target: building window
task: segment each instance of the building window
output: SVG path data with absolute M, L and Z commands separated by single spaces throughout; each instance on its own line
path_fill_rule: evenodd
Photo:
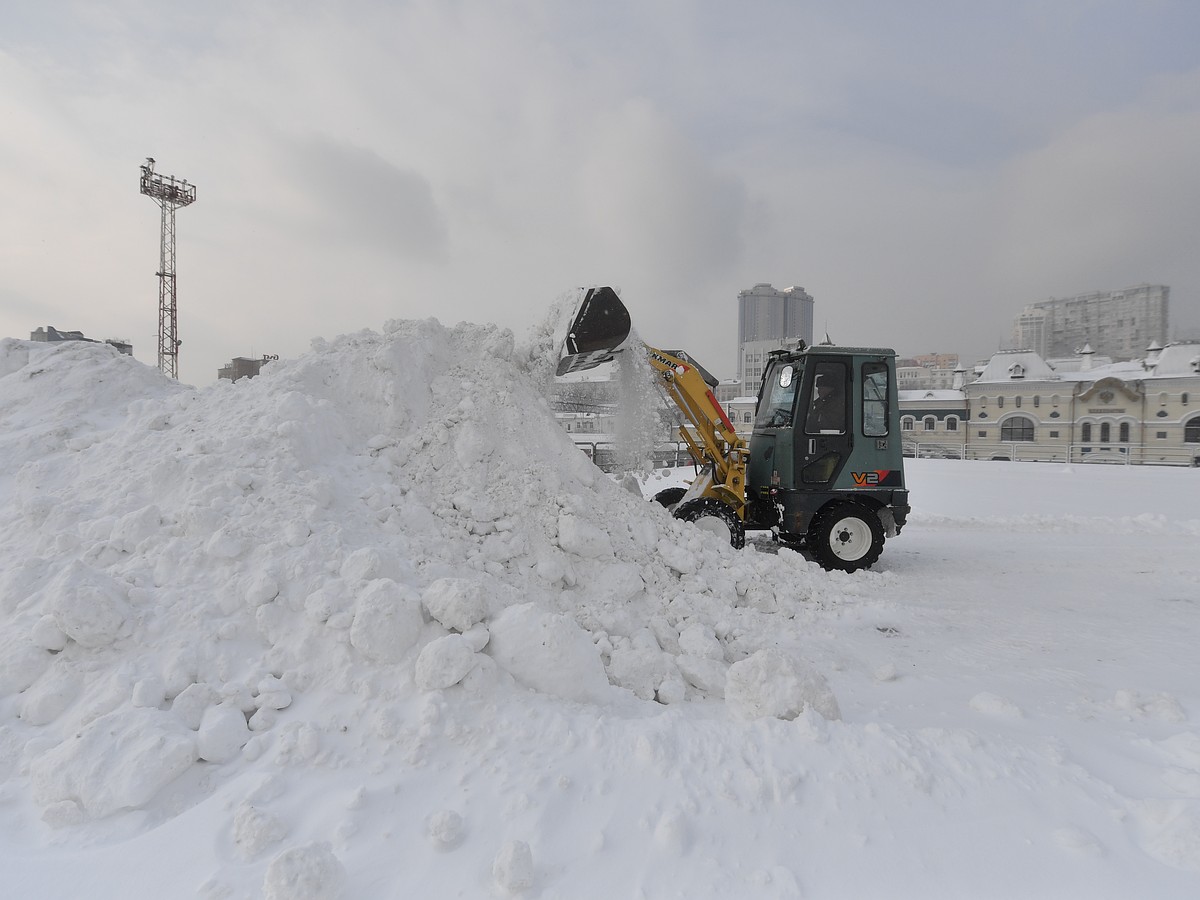
M 978 438 L 986 438 L 987 436 L 987 432 L 983 430 L 982 430 L 977 433 Z
M 923 429 L 927 432 L 934 431 L 936 427 L 936 419 L 932 416 L 926 416 L 923 420 Z
M 979 399 L 981 408 L 986 408 L 987 404 L 987 397 L 982 395 Z
M 1187 406 L 1189 402 L 1189 396 L 1187 392 L 1183 392 L 1181 396 L 1181 402 L 1183 406 Z
M 915 418 L 910 416 L 906 416 L 902 418 L 901 423 L 902 431 L 914 431 Z
M 1162 440 L 1168 438 L 1168 433 L 1164 431 L 1156 432 L 1156 438 Z
M 1110 423 L 1106 422 L 1100 424 L 1100 443 L 1109 443 L 1111 430 Z
M 1184 443 L 1200 443 L 1200 415 L 1185 423 L 1184 430 Z
M 1092 440 L 1092 423 L 1083 423 L 1081 427 L 1081 441 L 1084 443 L 1090 443 Z
M 1059 432 L 1053 430 L 1049 432 L 1049 437 L 1054 439 L 1059 438 Z
M 1014 398 L 1015 407 L 1020 408 L 1022 404 L 1022 396 L 1018 396 Z
M 1121 422 L 1119 425 L 1119 434 L 1118 441 L 1124 443 L 1128 443 L 1130 440 L 1130 424 L 1127 422 Z
M 1053 406 L 1058 407 L 1060 400 L 1059 395 L 1055 394 L 1057 395 L 1052 395 L 1051 400 Z
M 1033 400 L 1033 406 L 1037 409 L 1040 405 L 1040 395 L 1034 395 Z
M 1013 416 L 1001 424 L 1001 440 L 1006 442 L 1013 441 L 1034 441 L 1034 421 L 1026 416 Z
M 997 399 L 997 405 L 1000 409 L 1004 407 L 1004 397 L 1000 395 Z
M 958 421 L 957 417 L 951 416 L 946 419 L 945 423 L 946 431 L 951 432 L 957 432 Z

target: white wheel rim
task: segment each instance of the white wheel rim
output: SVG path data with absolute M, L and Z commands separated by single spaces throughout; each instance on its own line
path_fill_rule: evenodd
M 718 536 L 727 542 L 731 542 L 732 538 L 732 533 L 729 527 L 724 521 L 717 517 L 713 516 L 704 516 L 693 522 L 698 528 Z
M 865 556 L 870 549 L 872 541 L 871 531 L 867 523 L 856 517 L 848 517 L 838 521 L 830 532 L 829 545 L 834 555 L 842 561 L 853 562 Z

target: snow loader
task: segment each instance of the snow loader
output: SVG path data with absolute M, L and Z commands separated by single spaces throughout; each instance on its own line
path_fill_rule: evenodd
M 806 552 L 825 569 L 850 572 L 871 567 L 880 556 L 886 538 L 900 533 L 910 509 L 905 485 L 893 349 L 826 346 L 773 350 L 763 373 L 750 440 L 741 437 L 713 393 L 718 382 L 684 351 L 659 350 L 632 338 L 629 312 L 612 287 L 588 288 L 568 322 L 556 370 L 558 376 L 594 368 L 639 345 L 643 349 L 661 387 L 685 419 L 679 431 L 698 469 L 689 487 L 667 489 L 653 498 L 680 519 L 727 536 L 733 548 L 744 547 L 746 530 L 770 531 L 776 543 Z

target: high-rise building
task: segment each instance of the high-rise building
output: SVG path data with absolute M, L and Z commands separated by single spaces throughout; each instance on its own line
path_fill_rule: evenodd
M 1026 306 L 1014 321 L 1014 348 L 1032 350 L 1044 358 L 1069 357 L 1088 344 L 1094 352 L 1118 360 L 1139 358 L 1152 343 L 1166 344 L 1168 337 L 1168 314 L 1169 286 L 1142 284 L 1120 290 L 1088 293 L 1065 298 L 1053 298 Z
M 761 354 L 761 344 L 780 346 L 800 340 L 812 344 L 814 299 L 801 287 L 790 287 L 780 290 L 767 283 L 761 283 L 738 293 L 738 376 L 744 383 L 750 375 L 744 363 L 748 351 Z M 759 345 L 751 350 L 747 345 Z

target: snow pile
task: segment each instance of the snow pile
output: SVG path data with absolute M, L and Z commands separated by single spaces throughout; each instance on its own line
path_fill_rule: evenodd
M 283 712 L 315 688 L 346 694 L 385 686 L 390 700 L 458 687 L 471 693 L 527 689 L 575 702 L 613 707 L 721 699 L 730 667 L 759 650 L 757 618 L 801 614 L 812 593 L 811 567 L 798 556 L 738 553 L 615 484 L 578 452 L 554 421 L 543 393 L 548 340 L 518 347 L 510 333 L 468 324 L 449 329 L 432 321 L 388 323 L 383 334 L 365 332 L 322 343 L 301 360 L 279 363 L 254 380 L 194 392 L 95 344 L 0 344 L 5 505 L 0 513 L 0 552 L 8 562 L 0 578 L 0 708 L 4 713 L 0 778 L 26 772 L 44 821 L 60 827 L 146 806 L 197 764 L 255 758 L 273 744 Z M 826 688 L 793 678 L 787 698 L 754 699 L 774 670 L 734 679 L 737 715 L 794 717 L 808 703 L 823 713 L 837 708 Z M 386 731 L 386 704 L 341 727 Z M 523 859 L 515 850 L 503 867 L 506 884 L 522 881 Z M 269 884 L 311 877 L 282 863 Z M 775 648 L 773 666 L 803 665 Z

